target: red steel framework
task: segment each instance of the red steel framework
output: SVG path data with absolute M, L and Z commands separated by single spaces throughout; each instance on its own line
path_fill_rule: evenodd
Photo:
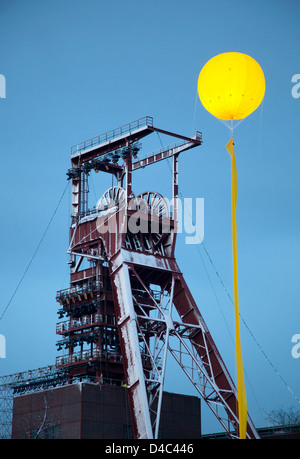
M 154 127 L 152 118 L 148 116 L 72 147 L 71 152 L 71 166 L 67 174 L 72 183 L 72 209 L 69 246 L 70 262 L 70 288 L 57 292 L 57 300 L 60 304 L 59 317 L 65 319 L 57 324 L 58 348 L 63 353 L 57 357 L 56 367 L 67 371 L 69 383 L 86 378 L 96 381 L 113 380 L 127 386 L 134 433 L 134 438 L 157 438 L 158 434 L 166 366 L 167 354 L 171 354 L 203 399 L 211 409 L 229 436 L 233 438 L 238 437 L 238 422 L 237 391 L 176 261 L 174 254 L 178 219 L 178 157 L 181 152 L 202 145 L 201 132 L 190 138 Z M 163 196 L 152 190 L 135 195 L 132 188 L 132 175 L 135 170 L 152 164 L 170 157 L 173 162 L 172 181 L 173 213 Z M 113 174 L 117 180 L 117 185 L 104 192 L 93 212 L 88 209 L 88 176 L 92 171 Z M 139 157 L 140 139 L 154 132 L 162 133 L 179 139 L 179 143 L 162 149 L 158 152 Z M 258 438 L 257 433 L 252 421 L 248 415 L 247 438 Z

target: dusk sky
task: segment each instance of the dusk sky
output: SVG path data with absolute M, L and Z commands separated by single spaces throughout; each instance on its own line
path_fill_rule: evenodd
M 182 197 L 204 199 L 204 242 L 196 246 L 185 244 L 185 234 L 179 234 L 176 253 L 177 261 L 232 377 L 236 381 L 234 333 L 233 278 L 232 270 L 230 158 L 225 148 L 231 132 L 203 108 L 197 94 L 197 81 L 200 70 L 211 57 L 227 51 L 237 51 L 251 55 L 263 67 L 266 83 L 265 97 L 261 106 L 235 129 L 234 136 L 239 185 L 237 209 L 239 284 L 242 346 L 249 413 L 257 427 L 268 425 L 266 416 L 271 410 L 300 408 L 300 353 L 292 356 L 293 336 L 300 333 L 299 307 L 300 241 L 299 237 L 300 161 L 300 98 L 293 88 L 300 77 L 300 2 L 296 0 L 215 0 L 205 1 L 83 0 L 0 0 L 0 73 L 6 80 L 6 98 L 0 98 L 1 267 L 0 333 L 6 339 L 6 358 L 0 358 L 0 376 L 55 364 L 57 308 L 56 291 L 68 287 L 68 229 L 70 221 L 70 187 L 63 196 L 67 181 L 71 146 L 147 115 L 152 116 L 155 126 L 187 136 L 202 131 L 203 145 L 181 154 L 179 162 L 179 184 Z M 132 177 L 135 194 L 153 189 L 171 198 L 171 177 L 168 163 L 164 161 L 138 172 Z M 165 390 L 196 395 L 184 374 L 180 375 L 171 357 Z M 90 184 L 90 203 L 92 207 L 111 184 L 111 177 L 99 173 Z M 168 140 L 154 133 L 142 145 L 142 153 L 157 150 Z M 204 409 L 202 433 L 218 431 L 219 427 Z M 15 295 L 11 299 L 63 195 L 62 200 L 45 236 Z

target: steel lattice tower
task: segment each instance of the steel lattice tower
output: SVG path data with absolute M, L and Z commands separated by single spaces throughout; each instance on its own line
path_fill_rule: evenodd
M 57 332 L 60 336 L 57 348 L 64 353 L 57 358 L 56 367 L 67 371 L 69 383 L 87 378 L 94 381 L 114 380 L 127 386 L 134 433 L 134 438 L 157 438 L 165 377 L 167 352 L 171 354 L 218 419 L 229 436 L 238 437 L 237 391 L 179 268 L 174 256 L 178 207 L 178 156 L 182 152 L 202 144 L 201 132 L 190 138 L 154 127 L 152 117 L 146 117 L 75 146 L 71 150 L 71 167 L 68 172 L 68 179 L 72 180 L 72 208 L 69 249 L 70 259 L 70 288 L 57 292 L 57 300 L 60 304 L 59 317 L 65 319 L 57 324 Z M 134 171 L 170 157 L 173 162 L 172 182 L 173 206 L 173 215 L 164 197 L 152 190 L 135 195 L 132 186 L 132 176 Z M 92 171 L 113 174 L 117 180 L 117 186 L 109 188 L 100 199 L 95 210 L 88 211 L 88 176 Z M 163 133 L 179 139 L 179 143 L 139 159 L 140 139 L 154 132 Z M 248 438 L 257 438 L 256 429 L 248 415 Z M 84 260 L 89 262 L 89 267 L 81 270 L 81 265 Z

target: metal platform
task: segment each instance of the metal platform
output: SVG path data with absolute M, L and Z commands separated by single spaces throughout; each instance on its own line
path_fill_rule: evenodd
M 54 365 L 47 366 L 36 369 L 20 372 L 0 377 L 0 439 L 10 439 L 11 437 L 12 418 L 13 406 L 13 398 L 14 396 L 60 386 L 67 384 L 67 376 L 63 369 L 57 369 Z

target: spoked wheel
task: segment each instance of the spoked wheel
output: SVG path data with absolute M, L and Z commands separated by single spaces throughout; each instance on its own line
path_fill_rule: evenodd
M 169 217 L 169 207 L 163 196 L 156 192 L 151 191 L 147 191 L 142 193 L 136 198 L 141 199 L 143 199 L 147 204 L 149 213 L 156 216 L 160 218 L 165 218 Z
M 121 208 L 125 205 L 125 191 L 123 188 L 116 186 L 109 188 L 102 196 L 99 200 L 97 204 L 97 210 L 103 211 L 111 208 L 117 205 Z

